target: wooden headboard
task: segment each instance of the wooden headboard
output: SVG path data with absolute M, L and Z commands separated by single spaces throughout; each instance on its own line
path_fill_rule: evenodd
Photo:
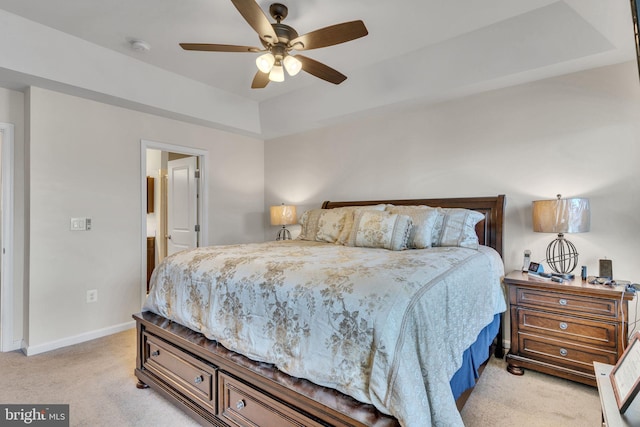
M 499 196 L 485 197 L 451 198 L 425 199 L 389 200 L 363 201 L 353 201 L 339 202 L 325 201 L 322 205 L 322 209 L 328 209 L 349 206 L 361 206 L 381 204 L 406 205 L 425 205 L 433 207 L 452 208 L 462 208 L 474 210 L 483 213 L 486 218 L 477 224 L 476 229 L 480 244 L 494 248 L 502 258 L 503 252 L 503 219 L 505 204 L 505 195 L 497 195 Z

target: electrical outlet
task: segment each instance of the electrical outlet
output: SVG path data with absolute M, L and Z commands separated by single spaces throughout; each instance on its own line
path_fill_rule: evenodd
M 92 303 L 97 302 L 98 298 L 98 293 L 97 289 L 93 289 L 95 290 L 88 290 L 86 293 L 86 302 L 88 303 Z

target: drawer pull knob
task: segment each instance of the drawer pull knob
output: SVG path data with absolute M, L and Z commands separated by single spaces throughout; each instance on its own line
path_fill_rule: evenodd
M 156 350 L 152 352 L 151 355 L 152 357 L 156 357 L 160 355 L 160 351 L 158 350 Z
M 561 328 L 559 329 L 566 330 L 568 328 L 568 324 L 564 322 L 560 322 L 559 327 Z
M 566 349 L 562 348 L 560 350 L 560 355 L 563 356 L 567 356 L 568 352 Z
M 240 399 L 236 404 L 236 409 L 239 410 L 243 409 L 246 405 L 243 399 Z
M 195 384 L 199 384 L 203 382 L 203 377 L 201 376 L 199 376 L 195 378 L 194 381 Z
M 565 306 L 567 305 L 567 300 L 565 299 L 560 299 L 559 302 L 560 305 Z

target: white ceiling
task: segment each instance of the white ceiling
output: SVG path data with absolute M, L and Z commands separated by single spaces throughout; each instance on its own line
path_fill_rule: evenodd
M 301 34 L 333 24 L 358 19 L 364 20 L 370 34 L 366 37 L 340 45 L 304 52 L 308 56 L 339 70 L 349 78 L 338 87 L 303 72 L 281 83 L 271 83 L 264 89 L 249 89 L 256 70 L 254 53 L 191 52 L 180 49 L 178 42 L 231 44 L 260 46 L 258 37 L 229 0 L 0 0 L 0 9 L 157 67 L 257 103 L 262 125 L 259 135 L 266 138 L 320 126 L 347 116 L 357 116 L 412 102 L 434 102 L 542 78 L 634 59 L 635 55 L 629 0 L 474 0 L 456 1 L 434 0 L 288 0 L 289 16 L 283 21 Z M 146 54 L 133 51 L 127 42 L 132 39 L 143 39 L 152 46 Z M 258 0 L 258 4 L 267 12 L 271 1 Z M 283 124 L 282 115 L 286 114 L 293 125 Z

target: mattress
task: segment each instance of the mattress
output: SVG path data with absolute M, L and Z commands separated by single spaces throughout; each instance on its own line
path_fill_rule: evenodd
M 455 404 L 450 382 L 463 363 L 463 355 L 485 327 L 494 321 L 495 315 L 506 310 L 505 296 L 501 284 L 504 268 L 500 257 L 493 249 L 482 246 L 478 250 L 454 247 L 399 251 L 352 247 L 316 242 L 295 240 L 291 241 L 207 247 L 181 252 L 167 258 L 154 271 L 151 281 L 152 286 L 144 308 L 199 332 L 228 348 L 254 360 L 271 363 L 287 374 L 338 390 L 397 418 L 402 426 L 463 425 Z

